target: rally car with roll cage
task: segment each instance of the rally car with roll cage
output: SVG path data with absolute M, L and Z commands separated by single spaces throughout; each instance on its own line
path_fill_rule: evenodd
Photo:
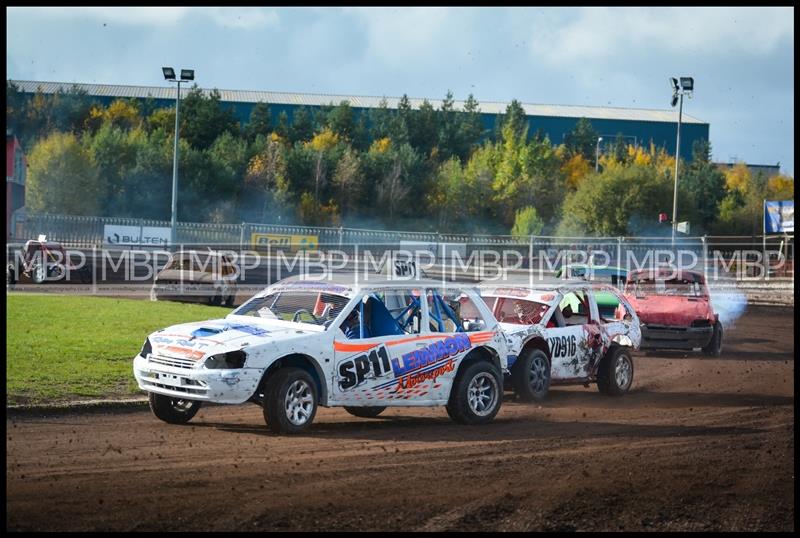
M 234 404 L 253 402 L 261 405 L 268 428 L 281 433 L 302 432 L 312 424 L 318 406 L 341 406 L 357 417 L 375 417 L 389 406 L 444 406 L 453 420 L 470 425 L 491 422 L 502 404 L 502 377 L 507 368 L 506 337 L 474 287 L 424 280 L 403 283 L 380 275 L 358 284 L 343 276 L 321 281 L 295 276 L 267 287 L 223 319 L 181 324 L 151 333 L 133 362 L 133 372 L 140 388 L 149 393 L 150 406 L 156 417 L 170 423 L 187 423 L 197 412 L 203 402 Z
M 633 362 L 631 352 L 639 347 L 641 338 L 638 316 L 632 306 L 616 288 L 580 280 L 540 280 L 521 278 L 500 283 L 484 282 L 481 286 L 481 295 L 503 329 L 509 340 L 509 371 L 505 382 L 522 401 L 541 401 L 546 397 L 551 384 L 596 384 L 601 392 L 611 395 L 622 395 L 630 389 L 633 379 Z M 598 309 L 596 298 L 597 293 L 613 294 L 620 303 L 612 317 Z
M 205 251 L 184 250 L 170 254 L 165 266 L 155 275 L 150 294 L 151 301 L 164 300 L 195 301 L 206 302 L 213 306 L 223 305 L 227 307 L 233 307 L 237 291 L 237 282 L 241 273 L 229 254 L 209 249 Z
M 40 235 L 37 240 L 28 240 L 7 266 L 7 287 L 12 287 L 19 283 L 24 284 L 28 283 L 41 284 L 48 282 L 65 281 L 73 282 L 78 281 L 83 284 L 91 282 L 92 274 L 90 268 L 85 265 L 76 265 L 72 260 L 61 243 L 53 241 L 47 241 L 46 236 Z
M 709 291 L 704 274 L 698 271 L 665 267 L 633 271 L 629 274 L 624 293 L 626 298 L 635 309 L 640 319 L 642 332 L 642 349 L 667 349 L 690 350 L 700 348 L 706 355 L 717 356 L 721 354 L 723 334 L 723 327 L 712 305 Z

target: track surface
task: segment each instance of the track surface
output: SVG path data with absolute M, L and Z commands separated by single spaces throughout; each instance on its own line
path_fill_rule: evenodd
M 282 438 L 266 431 L 260 409 L 254 405 L 206 407 L 188 426 L 170 426 L 141 411 L 107 414 L 81 414 L 7 418 L 7 529 L 20 530 L 779 530 L 794 531 L 794 368 L 793 309 L 751 307 L 727 334 L 722 358 L 712 360 L 696 354 L 636 354 L 633 392 L 619 399 L 602 396 L 594 387 L 556 387 L 543 405 L 524 405 L 507 398 L 495 422 L 484 427 L 464 427 L 451 422 L 443 409 L 389 409 L 381 419 L 357 419 L 338 409 L 321 409 L 309 434 Z

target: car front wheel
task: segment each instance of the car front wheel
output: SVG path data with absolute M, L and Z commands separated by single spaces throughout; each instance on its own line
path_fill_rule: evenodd
M 632 358 L 628 348 L 621 346 L 614 346 L 603 358 L 598 371 L 597 380 L 598 389 L 604 394 L 618 396 L 628 392 L 632 384 L 634 371 Z
M 299 368 L 282 368 L 269 377 L 265 387 L 263 409 L 265 421 L 270 429 L 276 433 L 299 433 L 307 429 L 313 422 L 317 408 L 317 392 L 315 382 L 307 372 Z
M 532 349 L 525 352 L 512 369 L 512 382 L 515 394 L 523 401 L 527 402 L 536 401 L 543 401 L 548 393 L 550 384 L 550 367 L 548 359 L 544 352 L 539 349 Z
M 151 410 L 156 417 L 165 422 L 172 424 L 185 424 L 193 418 L 201 407 L 202 402 L 194 400 L 176 398 L 151 392 L 149 395 L 149 402 Z
M 502 383 L 500 375 L 494 366 L 485 361 L 476 361 L 465 366 L 463 371 L 456 377 L 446 409 L 450 417 L 457 422 L 470 425 L 487 423 L 494 419 L 501 406 L 502 400 Z

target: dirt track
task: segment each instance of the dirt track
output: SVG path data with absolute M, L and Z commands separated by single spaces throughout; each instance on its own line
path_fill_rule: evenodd
M 593 387 L 555 388 L 542 406 L 518 404 L 507 399 L 493 425 L 466 428 L 451 422 L 443 409 L 389 410 L 379 419 L 357 419 L 338 409 L 321 409 L 309 434 L 297 437 L 277 437 L 266 430 L 258 406 L 205 407 L 188 426 L 164 425 L 145 411 L 7 419 L 7 529 L 20 530 L 794 530 L 794 364 L 793 309 L 751 307 L 727 335 L 723 357 L 713 360 L 694 354 L 636 354 L 633 392 L 621 398 L 604 397 Z

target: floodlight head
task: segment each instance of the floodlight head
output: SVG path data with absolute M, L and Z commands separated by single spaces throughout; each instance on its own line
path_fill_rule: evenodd
M 162 67 L 162 71 L 165 79 L 168 80 L 175 80 L 175 72 L 173 68 L 169 67 Z
M 679 88 L 678 81 L 676 78 L 672 77 L 671 76 L 670 80 L 674 91 L 677 91 Z
M 181 69 L 181 80 L 194 80 L 194 70 L 186 69 Z
M 680 79 L 680 83 L 681 87 L 684 91 L 693 91 L 693 78 L 691 77 L 681 77 Z
M 678 95 L 676 94 L 674 94 L 671 101 L 671 106 L 674 108 L 678 101 Z

